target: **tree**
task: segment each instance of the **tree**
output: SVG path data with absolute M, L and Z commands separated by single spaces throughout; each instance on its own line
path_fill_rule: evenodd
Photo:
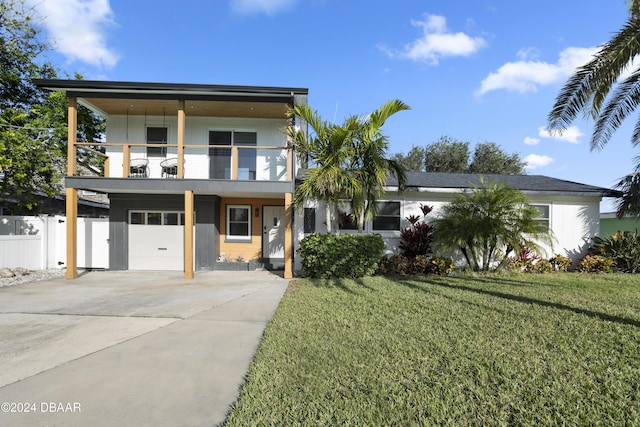
M 377 214 L 377 201 L 384 193 L 384 189 L 389 175 L 394 175 L 397 179 L 400 190 L 406 186 L 406 178 L 404 169 L 397 161 L 387 158 L 388 142 L 388 137 L 382 133 L 382 127 L 390 117 L 401 111 L 411 109 L 408 105 L 399 100 L 386 101 L 381 107 L 365 117 L 352 116 L 345 121 L 344 128 L 356 130 L 352 133 L 349 163 L 349 172 L 359 184 L 360 191 L 353 191 L 352 196 L 352 210 L 357 219 L 358 231 L 362 233 L 365 220 L 372 218 Z
M 48 62 L 38 63 L 38 56 L 49 47 L 40 41 L 38 28 L 34 25 L 32 10 L 26 7 L 24 0 L 1 0 L 0 8 L 0 198 L 17 198 L 20 207 L 36 212 L 41 192 L 53 197 L 61 188 L 61 178 L 64 174 L 67 138 L 67 101 L 63 94 L 45 92 L 32 83 L 35 78 L 55 78 L 58 74 Z M 78 141 L 98 141 L 104 131 L 104 121 L 84 107 L 79 107 Z M 94 151 L 79 150 L 79 163 L 94 167 L 98 165 Z
M 425 155 L 426 172 L 466 173 L 469 161 L 469 142 L 463 142 L 455 140 L 448 136 L 442 136 L 438 141 L 426 146 Z
M 492 142 L 484 142 L 476 145 L 471 163 L 468 167 L 467 173 L 482 174 L 502 174 L 519 175 L 524 173 L 526 162 L 522 161 L 517 153 L 509 154 L 505 152 L 496 144 Z
M 327 230 L 327 234 L 331 234 L 334 228 L 332 224 L 336 208 L 343 199 L 352 197 L 354 193 L 362 191 L 360 184 L 353 175 L 346 173 L 351 147 L 350 140 L 355 129 L 334 125 L 321 119 L 317 111 L 313 110 L 307 105 L 298 105 L 290 109 L 287 114 L 291 118 L 298 117 L 309 125 L 312 131 L 307 134 L 299 128 L 288 126 L 287 131 L 291 145 L 302 164 L 308 167 L 302 177 L 302 182 L 295 190 L 293 197 L 293 203 L 296 208 L 302 208 L 306 200 L 318 200 L 325 202 L 325 214 Z
M 473 155 L 470 161 L 469 142 L 458 141 L 448 136 L 442 136 L 437 142 L 427 145 L 425 151 L 425 157 L 426 171 L 432 172 L 487 174 L 524 174 L 526 163 L 522 161 L 517 153 L 509 154 L 504 151 L 496 144 L 492 142 L 480 143 L 476 145 Z
M 402 166 L 406 171 L 421 172 L 425 172 L 425 148 L 416 146 L 414 144 L 406 156 L 401 152 L 393 154 L 392 159 Z
M 480 186 L 474 187 L 471 192 L 456 194 L 452 202 L 443 208 L 443 215 L 434 222 L 434 239 L 443 250 L 460 250 L 470 268 L 477 270 L 488 271 L 494 263 L 500 267 L 512 252 L 527 247 L 540 251 L 539 242 L 551 243 L 551 236 L 547 225 L 535 220 L 539 213 L 537 209 L 530 205 L 524 193 L 501 183 L 480 180 Z
M 566 130 L 580 113 L 595 120 L 595 124 L 590 143 L 591 150 L 600 150 L 608 143 L 615 132 L 629 115 L 635 111 L 640 102 L 640 67 L 633 61 L 640 53 L 640 0 L 628 0 L 629 18 L 620 30 L 609 41 L 602 45 L 591 61 L 577 69 L 564 85 L 556 99 L 548 118 L 549 131 L 561 133 Z M 618 215 L 632 214 L 640 215 L 640 204 L 629 202 L 640 199 L 640 194 L 630 194 L 629 191 L 638 190 L 638 185 L 628 185 L 638 178 L 630 175 L 621 179 L 617 186 L 625 192 L 626 199 L 618 203 Z M 631 138 L 632 146 L 637 147 L 640 143 L 640 120 L 637 120 Z M 636 163 L 636 173 L 640 172 L 640 163 Z

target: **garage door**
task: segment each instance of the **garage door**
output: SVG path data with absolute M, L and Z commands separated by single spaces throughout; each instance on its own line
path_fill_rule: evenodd
M 175 211 L 129 211 L 128 247 L 129 251 L 128 262 L 129 270 L 171 270 L 184 271 L 184 213 Z

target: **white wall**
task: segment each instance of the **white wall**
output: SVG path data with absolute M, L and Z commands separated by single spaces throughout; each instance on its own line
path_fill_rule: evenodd
M 185 178 L 209 179 L 209 160 L 207 147 L 197 147 L 189 148 L 189 145 L 208 145 L 208 131 L 215 130 L 255 131 L 257 135 L 257 146 L 286 146 L 286 137 L 284 133 L 287 123 L 284 119 L 205 117 L 186 117 L 185 134 Z M 146 140 L 146 126 L 168 126 L 168 144 L 177 144 L 177 117 L 145 116 L 121 116 L 115 115 L 108 118 L 106 137 L 107 143 L 117 143 L 144 144 Z M 286 175 L 286 150 L 264 150 L 258 150 L 257 171 L 257 180 L 273 180 Z M 118 147 L 107 147 L 107 154 L 110 159 L 109 177 L 122 177 L 122 149 Z M 165 158 L 149 157 L 150 177 L 161 178 L 160 162 Z M 145 147 L 131 147 L 131 158 L 147 158 Z M 168 147 L 168 157 L 177 156 L 176 147 Z
M 592 197 L 528 196 L 532 204 L 550 205 L 550 227 L 554 236 L 553 247 L 540 246 L 546 249 L 545 258 L 549 258 L 555 254 L 560 254 L 576 261 L 584 256 L 589 245 L 590 238 L 599 234 L 599 211 L 600 197 Z M 434 207 L 432 211 L 427 217 L 427 221 L 432 220 L 442 213 L 442 207 L 453 198 L 452 193 L 428 192 L 407 193 L 390 195 L 379 201 L 401 201 L 401 227 L 409 227 L 409 222 L 405 219 L 412 214 L 422 217 L 421 204 Z M 387 231 L 380 233 L 387 246 L 386 253 L 399 253 L 400 231 Z M 306 207 L 316 207 L 316 233 L 326 233 L 324 204 L 315 202 L 307 202 Z M 300 240 L 305 237 L 303 230 L 303 210 L 297 210 L 295 220 L 294 247 L 298 249 Z M 296 254 L 295 270 L 301 269 L 300 256 Z M 348 233 L 353 231 L 341 231 L 341 233 Z

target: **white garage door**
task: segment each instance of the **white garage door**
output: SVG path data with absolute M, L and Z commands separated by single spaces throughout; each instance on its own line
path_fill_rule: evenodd
M 173 270 L 184 271 L 184 213 L 175 211 L 129 211 L 129 226 L 128 247 L 129 251 L 128 262 L 130 270 Z

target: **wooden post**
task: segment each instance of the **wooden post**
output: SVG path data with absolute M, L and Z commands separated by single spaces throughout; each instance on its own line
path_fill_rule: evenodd
M 177 134 L 177 149 L 178 153 L 177 178 L 184 178 L 184 155 L 185 133 L 186 124 L 185 109 L 185 100 L 178 100 L 178 111 Z
M 292 193 L 285 193 L 285 200 L 284 204 L 285 210 L 284 251 L 284 278 L 287 279 L 293 278 L 293 265 L 292 228 L 293 216 L 292 197 Z
M 238 178 L 238 173 L 239 155 L 238 151 L 239 151 L 237 146 L 233 146 L 232 148 L 231 171 L 231 180 L 237 180 Z
M 185 219 L 184 228 L 184 279 L 194 279 L 194 264 L 193 260 L 194 242 L 194 234 L 193 230 L 194 224 L 194 195 L 192 190 L 186 190 L 184 200 Z
M 123 170 L 122 175 L 124 178 L 128 178 L 130 173 L 130 145 L 124 143 L 123 148 Z
M 104 174 L 103 174 L 105 178 L 109 177 L 110 169 L 110 161 L 109 157 L 106 157 L 104 160 L 103 166 L 104 170 Z
M 70 279 L 77 278 L 78 274 L 77 269 L 77 189 L 67 187 L 66 192 L 66 267 L 65 278 Z M 70 97 L 68 107 L 68 130 L 67 153 L 67 176 L 73 176 L 76 172 L 76 143 L 77 121 L 77 99 L 74 97 Z

